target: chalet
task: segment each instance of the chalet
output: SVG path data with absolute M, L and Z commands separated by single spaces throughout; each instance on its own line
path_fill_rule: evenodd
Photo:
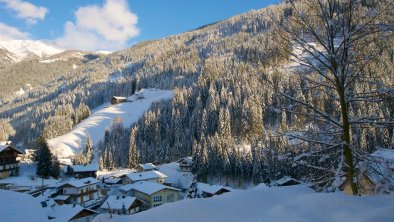
M 154 164 L 150 163 L 147 163 L 143 164 L 139 164 L 139 166 L 137 168 L 137 172 L 143 172 L 157 170 L 157 168 Z
M 140 210 L 146 210 L 150 208 L 156 207 L 166 203 L 174 202 L 179 200 L 179 194 L 180 190 L 172 187 L 165 186 L 161 184 L 153 182 L 142 181 L 136 183 L 124 185 L 125 186 L 120 187 L 120 192 L 128 196 L 133 196 L 145 202 L 141 205 Z
M 114 214 L 128 214 L 126 215 L 132 214 L 138 212 L 141 205 L 143 205 L 143 201 L 140 200 L 135 197 L 132 197 L 123 195 L 121 196 L 109 196 L 105 202 L 101 205 L 99 209 L 101 213 L 108 213 L 110 212 Z
M 117 104 L 127 102 L 127 98 L 126 97 L 114 96 L 111 98 L 111 104 L 114 104 L 112 105 Z
M 181 171 L 186 172 L 191 172 L 193 161 L 192 162 L 192 157 L 184 157 L 186 158 L 182 158 L 177 161 L 177 163 L 178 163 L 181 170 Z
M 285 176 L 275 182 L 274 185 L 277 186 L 287 186 L 298 185 L 302 183 L 297 180 L 287 176 Z
M 97 176 L 97 172 L 99 169 L 99 165 L 97 164 L 88 164 L 86 165 L 74 165 L 70 166 L 72 170 L 71 170 L 73 177 L 78 178 L 84 178 L 91 177 L 96 178 Z
M 218 185 L 213 185 L 202 183 L 198 183 L 197 188 L 198 186 L 198 190 L 203 194 L 201 195 L 205 198 L 211 197 L 216 195 L 220 195 L 227 192 L 230 192 L 231 190 L 222 186 Z
M 19 172 L 19 161 L 17 161 L 17 158 L 19 154 L 23 154 L 23 152 L 19 150 L 14 147 L 12 142 L 8 141 L 0 141 L 0 179 L 5 178 L 11 176 L 17 176 Z
M 98 212 L 95 211 L 90 209 L 84 208 L 78 205 L 73 204 L 75 205 L 66 205 L 56 206 L 52 208 L 53 212 L 51 217 L 53 222 L 89 222 L 93 220 L 98 213 Z
M 127 174 L 122 177 L 122 184 L 129 184 L 141 181 L 146 181 L 158 183 L 162 184 L 164 183 L 164 179 L 168 177 L 164 174 L 158 171 L 147 171 L 145 172 L 139 172 L 131 173 Z
M 58 188 L 62 196 L 71 196 L 67 199 L 66 197 L 62 197 L 63 200 L 64 198 L 64 203 L 69 203 L 74 204 L 72 203 L 80 204 L 90 200 L 93 200 L 98 199 L 98 191 L 97 186 L 99 182 L 99 181 L 94 178 L 91 177 L 80 179 L 75 179 L 62 183 Z
M 357 167 L 356 172 L 358 174 L 357 178 L 358 188 L 360 194 L 375 194 L 394 191 L 394 150 L 388 149 L 379 149 L 370 155 L 374 157 L 379 161 L 373 165 L 373 169 L 365 167 L 367 164 L 362 163 Z M 352 194 L 350 183 L 344 178 L 343 182 L 339 188 L 341 190 L 348 194 Z

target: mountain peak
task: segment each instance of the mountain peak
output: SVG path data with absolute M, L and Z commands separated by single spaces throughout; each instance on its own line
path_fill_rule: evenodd
M 36 56 L 40 58 L 44 58 L 49 56 L 63 52 L 65 50 L 57 46 L 53 43 L 48 41 L 36 40 L 10 40 L 6 41 L 0 41 L 0 49 L 6 50 L 12 54 L 12 58 L 14 62 L 18 62 L 23 60 L 29 58 Z

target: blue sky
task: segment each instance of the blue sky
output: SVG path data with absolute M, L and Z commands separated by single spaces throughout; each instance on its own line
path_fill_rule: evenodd
M 55 42 L 63 47 L 70 48 L 92 50 L 114 50 L 123 48 L 140 41 L 159 38 L 183 32 L 254 9 L 259 9 L 278 2 L 280 0 L 127 0 L 0 0 L 0 40 L 17 39 L 47 39 Z

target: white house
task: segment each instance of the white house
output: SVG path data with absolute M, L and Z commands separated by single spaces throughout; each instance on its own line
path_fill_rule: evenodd
M 66 196 L 70 196 L 69 200 L 71 204 L 72 203 L 75 203 L 80 204 L 90 200 L 93 200 L 98 199 L 98 191 L 97 186 L 99 182 L 99 181 L 94 178 L 91 177 L 80 179 L 74 179 L 63 183 L 57 188 L 61 190 L 61 195 Z
M 181 170 L 182 171 L 187 172 L 191 172 L 193 162 L 192 157 L 185 157 L 180 159 L 176 162 L 178 163 Z
M 143 203 L 144 202 L 140 200 L 135 197 L 132 197 L 123 195 L 121 196 L 109 196 L 105 202 L 99 208 L 100 212 L 104 213 L 108 213 L 110 212 L 114 214 L 132 214 L 138 212 L 140 207 Z
M 127 174 L 123 177 L 122 178 L 122 184 L 129 184 L 141 181 L 146 181 L 158 183 L 162 184 L 167 176 L 164 174 L 158 171 L 148 171 L 144 172 L 138 172 Z
M 180 190 L 172 187 L 167 186 L 153 182 L 142 181 L 131 184 L 127 184 L 119 188 L 120 192 L 129 196 L 135 197 L 145 202 L 140 208 L 140 210 L 145 210 L 150 208 L 157 207 L 163 204 L 178 201 L 179 199 L 179 194 Z

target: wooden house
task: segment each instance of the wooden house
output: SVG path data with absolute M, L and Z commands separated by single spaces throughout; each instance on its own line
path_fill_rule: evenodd
M 84 178 L 91 177 L 96 178 L 97 176 L 97 172 L 99 169 L 99 165 L 97 164 L 89 164 L 85 165 L 74 165 L 70 166 L 72 170 L 71 171 L 73 175 L 72 176 L 76 178 Z
M 136 183 L 124 185 L 125 186 L 120 187 L 120 191 L 125 195 L 135 197 L 143 201 L 143 205 L 141 205 L 140 210 L 146 210 L 150 208 L 156 207 L 167 203 L 174 202 L 179 200 L 179 194 L 180 190 L 175 188 L 166 186 L 158 183 L 152 182 L 142 181 Z
M 89 178 L 77 179 L 75 179 L 62 183 L 58 188 L 62 196 L 69 196 L 69 198 L 64 197 L 64 198 L 66 202 L 67 199 L 68 203 L 73 203 L 80 204 L 90 200 L 93 200 L 98 199 L 98 190 L 97 186 L 99 182 L 99 181 L 94 178 L 90 177 Z
M 17 176 L 19 172 L 19 161 L 17 161 L 18 154 L 19 155 L 24 153 L 14 147 L 12 142 L 8 141 L 0 141 L 0 179 L 5 178 L 11 176 Z
M 186 172 L 191 172 L 192 168 L 193 160 L 192 162 L 192 157 L 184 157 L 186 158 L 182 158 L 177 161 L 177 162 L 179 165 L 181 171 Z
M 111 104 L 114 104 L 112 105 L 117 104 L 127 102 L 127 98 L 126 97 L 114 96 L 111 98 Z
M 118 196 L 120 195 L 116 196 L 109 196 L 105 202 L 100 206 L 99 211 L 102 213 L 108 213 L 119 214 L 123 215 L 125 214 L 127 215 L 132 214 L 138 212 L 141 205 L 143 205 L 143 201 L 140 200 L 135 197 L 132 197 L 124 195 Z

